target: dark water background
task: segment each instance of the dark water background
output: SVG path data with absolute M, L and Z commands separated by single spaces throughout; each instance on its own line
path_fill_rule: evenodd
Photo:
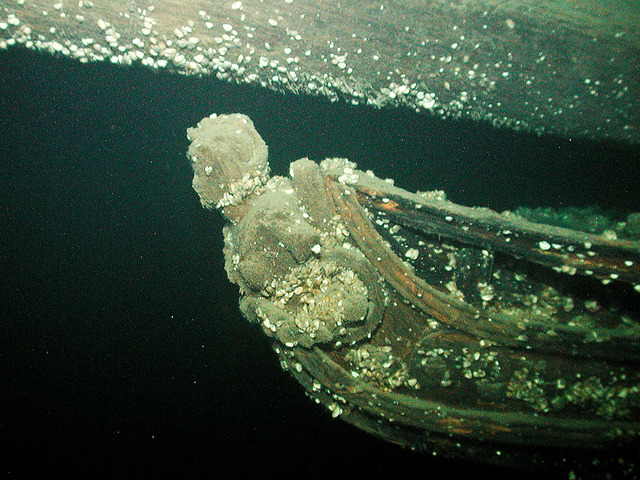
M 512 478 L 512 471 L 443 460 L 406 451 L 369 436 L 340 421 L 308 399 L 280 365 L 261 331 L 240 318 L 236 287 L 228 283 L 223 269 L 221 217 L 203 210 L 190 186 L 191 172 L 186 157 L 186 129 L 211 113 L 248 113 L 270 148 L 273 171 L 284 174 L 290 161 L 305 156 L 318 160 L 328 156 L 344 156 L 410 190 L 444 189 L 454 202 L 504 209 L 527 206 L 599 205 L 619 211 L 640 210 L 638 149 L 613 144 L 535 137 L 462 122 L 442 122 L 404 111 L 378 111 L 218 82 L 105 64 L 89 65 L 14 50 L 0 53 L 0 401 L 1 472 L 13 479 L 62 472 L 66 478 L 146 478 L 150 477 L 209 478 L 229 468 L 238 473 L 255 468 L 297 477 L 385 476 L 396 479 L 411 471 L 433 479 L 489 474 L 494 478 Z

